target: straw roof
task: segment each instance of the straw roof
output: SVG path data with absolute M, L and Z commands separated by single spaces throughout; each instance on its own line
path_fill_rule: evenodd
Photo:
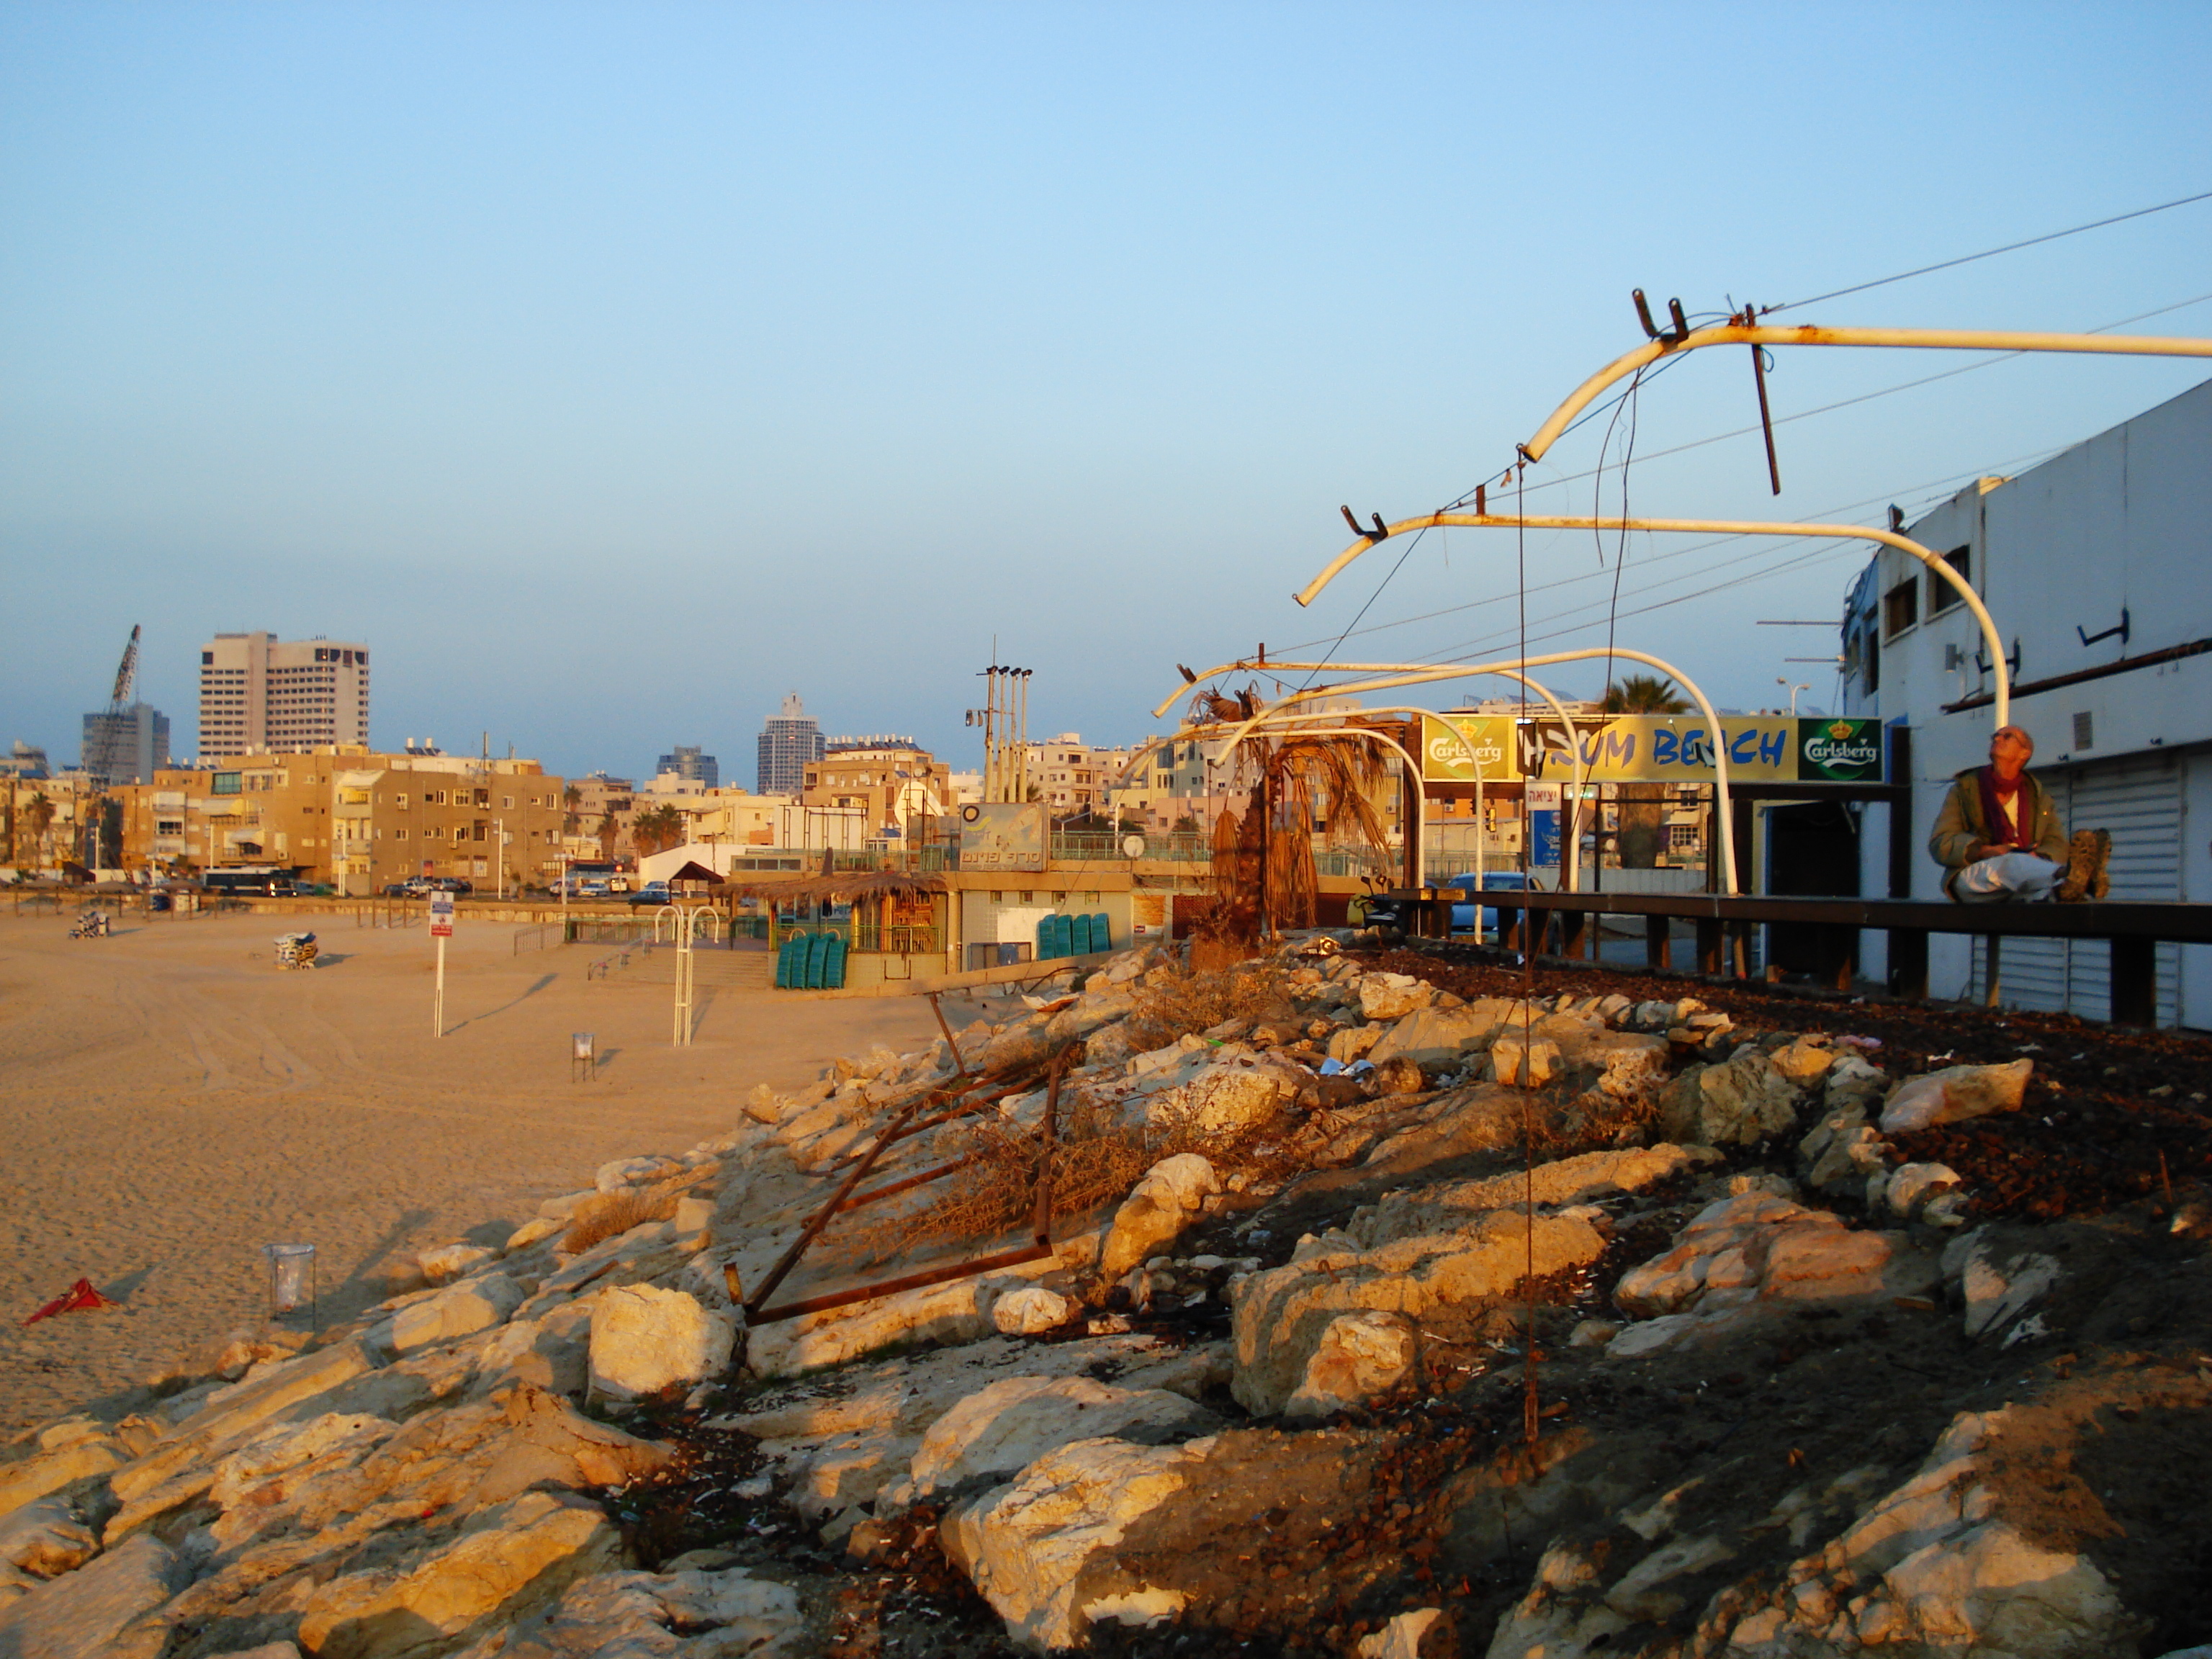
M 949 890 L 942 875 L 877 871 L 838 872 L 828 875 L 746 878 L 723 881 L 712 890 L 714 895 L 808 901 L 850 901 L 870 896 L 936 895 Z

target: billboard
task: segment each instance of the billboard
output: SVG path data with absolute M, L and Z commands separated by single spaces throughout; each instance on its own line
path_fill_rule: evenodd
M 1426 783 L 1517 782 L 1529 779 L 1572 780 L 1577 749 L 1589 782 L 1704 783 L 1717 778 L 1711 733 L 1705 720 L 1694 715 L 1620 715 L 1567 724 L 1552 715 L 1520 721 L 1508 716 L 1422 717 L 1422 768 Z M 1880 781 L 1883 774 L 1883 750 L 1880 722 L 1865 719 L 1723 715 L 1718 719 L 1732 781 L 1776 783 L 1800 781 Z
M 960 866 L 963 871 L 1041 871 L 1045 868 L 1047 844 L 1046 806 L 1042 804 L 989 803 L 965 805 L 959 809 L 962 825 Z

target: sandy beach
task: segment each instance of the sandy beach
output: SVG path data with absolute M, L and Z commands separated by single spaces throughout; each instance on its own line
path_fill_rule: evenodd
M 264 1243 L 316 1244 L 325 1310 L 341 1314 L 380 1298 L 421 1249 L 463 1237 L 500 1237 L 549 1196 L 586 1185 L 606 1159 L 684 1148 L 726 1133 L 755 1082 L 787 1087 L 812 1079 L 825 1059 L 883 1043 L 902 1052 L 927 1043 L 938 1028 L 920 998 L 811 1000 L 714 986 L 702 972 L 694 1043 L 673 1047 L 666 957 L 606 980 L 586 978 L 586 966 L 611 946 L 514 951 L 512 925 L 462 921 L 447 954 L 447 1036 L 431 1034 L 432 943 L 423 932 L 357 928 L 348 916 L 131 919 L 113 939 L 71 942 L 64 920 L 0 916 L 0 1436 L 125 1390 L 265 1310 Z M 118 1310 L 20 1322 L 82 1275 L 124 1305 Z M 325 953 L 313 971 L 277 972 L 272 939 L 292 926 L 315 928 Z M 568 1036 L 595 1031 L 602 1060 L 597 1082 L 570 1082 Z M 956 1029 L 974 1014 L 950 1002 Z

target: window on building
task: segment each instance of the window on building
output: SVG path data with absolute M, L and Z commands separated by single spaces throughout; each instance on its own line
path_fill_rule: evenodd
M 1864 635 L 1863 664 L 1865 689 L 1869 695 L 1878 691 L 1880 686 L 1881 643 L 1870 627 Z
M 394 840 L 404 841 L 408 839 L 408 830 L 404 827 L 399 827 L 395 830 L 394 836 Z
M 1883 607 L 1884 636 L 1893 639 L 1916 625 L 1918 619 L 1918 583 L 1909 579 L 1890 589 L 1885 596 Z
M 1957 589 L 1932 569 L 1927 572 L 1927 614 L 1933 616 L 1951 609 L 1962 602 Z M 1971 545 L 1961 545 L 1943 556 L 1945 563 L 1956 572 L 1963 580 L 1972 583 Z
M 211 775 L 210 793 L 216 795 L 236 795 L 241 793 L 241 775 L 236 772 L 218 772 Z

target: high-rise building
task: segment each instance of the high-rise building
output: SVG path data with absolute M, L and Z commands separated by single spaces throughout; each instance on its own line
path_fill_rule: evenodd
M 656 769 L 657 774 L 671 775 L 686 781 L 700 782 L 708 789 L 719 788 L 719 767 L 716 757 L 702 754 L 699 745 L 676 745 L 672 753 L 659 756 Z
M 800 696 L 794 691 L 783 699 L 780 714 L 765 721 L 757 743 L 757 793 L 797 795 L 804 789 L 806 767 L 823 759 L 826 744 L 817 721 L 805 714 Z
M 324 744 L 368 743 L 369 653 L 362 644 L 324 640 L 284 642 L 266 632 L 219 634 L 201 653 L 199 748 L 208 757 L 303 751 Z
M 170 720 L 149 704 L 137 702 L 118 710 L 88 713 L 83 717 L 80 768 L 99 787 L 152 782 L 156 769 L 170 766 Z

